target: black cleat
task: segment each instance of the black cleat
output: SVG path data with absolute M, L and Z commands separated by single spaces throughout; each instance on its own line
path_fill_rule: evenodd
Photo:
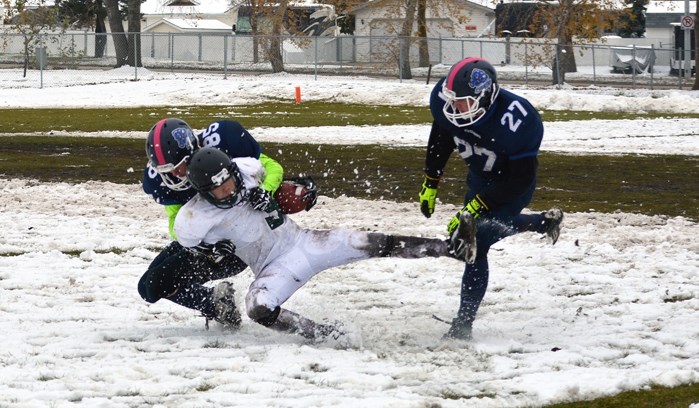
M 455 258 L 466 261 L 468 263 L 473 263 L 475 260 L 477 247 L 476 238 L 476 228 L 475 221 L 471 214 L 465 211 L 460 214 L 458 227 L 454 231 L 449 239 L 448 246 L 450 251 L 454 256 Z
M 444 336 L 445 339 L 472 340 L 472 320 L 453 319 L 449 330 Z
M 556 243 L 560 235 L 561 225 L 563 218 L 563 211 L 559 208 L 553 208 L 543 213 L 544 222 L 546 231 L 545 232 L 547 236 L 549 241 L 552 245 Z
M 222 282 L 214 288 L 213 297 L 215 312 L 214 320 L 222 324 L 224 328 L 234 330 L 239 328 L 242 320 L 240 312 L 236 306 L 234 297 L 235 291 L 232 283 L 226 282 Z

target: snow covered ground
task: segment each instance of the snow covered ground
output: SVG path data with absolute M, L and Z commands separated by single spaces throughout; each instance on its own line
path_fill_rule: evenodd
M 654 385 L 674 386 L 699 381 L 699 244 L 697 223 L 681 217 L 591 213 L 567 213 L 560 241 L 552 247 L 535 234 L 521 234 L 498 243 L 491 252 L 491 282 L 470 343 L 441 340 L 448 326 L 431 317 L 451 318 L 457 307 L 462 264 L 452 259 L 371 260 L 329 270 L 313 278 L 285 306 L 320 321 L 342 321 L 349 330 L 348 348 L 333 342 L 310 344 L 292 336 L 272 332 L 245 319 L 239 333 L 228 333 L 215 326 L 205 331 L 203 317 L 163 300 L 151 306 L 140 299 L 135 285 L 151 260 L 168 241 L 164 212 L 135 186 L 92 182 L 76 185 L 3 178 L 0 209 L 0 319 L 3 346 L 0 350 L 0 407 L 189 407 L 212 406 L 269 407 L 427 407 L 521 407 L 600 397 Z M 141 81 L 39 89 L 13 89 L 0 83 L 0 107 L 173 105 L 184 107 L 199 103 L 253 103 L 293 95 L 294 86 L 302 86 L 304 98 L 374 104 L 379 103 L 425 105 L 430 86 L 416 83 L 354 78 L 271 75 L 217 79 L 188 75 L 160 80 L 154 75 Z M 683 91 L 632 91 L 592 88 L 559 90 L 514 89 L 528 97 L 541 109 L 616 110 L 638 112 L 639 120 L 549 123 L 543 150 L 606 153 L 636 152 L 699 155 L 698 119 L 643 119 L 644 111 L 699 112 L 699 92 Z M 292 216 L 300 224 L 314 229 L 343 227 L 439 237 L 456 207 L 440 204 L 431 220 L 421 216 L 417 204 L 322 197 L 313 211 Z M 427 136 L 426 125 L 384 128 L 344 126 L 311 129 L 263 128 L 250 130 L 260 141 L 424 144 Z M 245 273 L 231 279 L 241 300 L 252 275 Z M 145 137 L 144 133 L 118 136 Z

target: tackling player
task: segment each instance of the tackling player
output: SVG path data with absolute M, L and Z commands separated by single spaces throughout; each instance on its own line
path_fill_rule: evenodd
M 261 152 L 261 147 L 248 131 L 235 121 L 223 120 L 211 123 L 202 133 L 195 135 L 188 123 L 176 118 L 166 118 L 157 122 L 149 132 L 146 143 L 146 152 L 149 161 L 144 170 L 143 190 L 164 207 L 168 216 L 170 236 L 175 239 L 174 220 L 181 207 L 198 193 L 186 179 L 187 163 L 198 149 L 205 146 L 219 149 L 230 157 L 248 157 L 259 159 L 264 167 L 265 176 L 260 188 L 272 195 L 282 182 L 283 170 L 280 164 Z M 213 288 L 203 285 L 209 281 L 233 276 L 244 270 L 248 266 L 234 254 L 234 247 L 225 241 L 195 247 L 194 251 L 183 248 L 177 241 L 172 241 L 152 262 L 138 283 L 138 290 L 143 299 L 151 304 L 163 298 L 183 306 L 200 311 L 207 319 L 214 319 L 226 327 L 235 328 L 240 324 L 240 316 L 233 299 L 234 290 L 230 283 L 224 281 Z M 269 199 L 263 194 L 258 194 L 260 200 Z
M 438 81 L 431 93 L 430 104 L 433 122 L 427 146 L 424 171 L 425 175 L 419 197 L 422 214 L 429 218 L 434 210 L 439 182 L 451 153 L 456 149 L 468 166 L 467 187 L 463 208 L 450 220 L 447 229 L 449 234 L 461 226 L 475 231 L 475 240 L 470 242 L 451 238 L 456 252 L 468 252 L 468 259 L 462 279 L 460 306 L 445 338 L 471 339 L 472 324 L 486 291 L 489 276 L 488 253 L 490 246 L 506 237 L 520 232 L 531 231 L 548 235 L 553 244 L 558 239 L 563 212 L 556 208 L 537 214 L 521 214 L 522 210 L 530 203 L 536 186 L 537 158 L 544 130 L 540 115 L 526 99 L 499 87 L 494 67 L 483 58 L 467 58 L 452 66 L 447 76 Z
M 407 236 L 398 236 L 340 229 L 330 230 L 310 230 L 301 228 L 281 211 L 273 199 L 262 205 L 249 201 L 250 190 L 255 191 L 260 181 L 259 176 L 263 172 L 258 160 L 250 158 L 231 159 L 219 150 L 212 148 L 201 148 L 194 154 L 188 167 L 187 176 L 199 194 L 182 207 L 174 223 L 178 241 L 185 247 L 194 247 L 202 243 L 209 244 L 222 240 L 229 240 L 235 247 L 236 254 L 249 265 L 255 277 L 248 290 L 245 301 L 247 314 L 253 321 L 275 330 L 297 334 L 310 339 L 317 339 L 329 336 L 338 337 L 341 333 L 331 325 L 318 324 L 280 306 L 316 274 L 326 269 L 369 258 L 382 257 L 415 258 L 449 256 L 454 257 L 445 240 Z

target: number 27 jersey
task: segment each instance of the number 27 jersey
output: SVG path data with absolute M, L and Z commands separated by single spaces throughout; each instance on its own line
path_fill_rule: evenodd
M 537 156 L 543 136 L 543 126 L 539 113 L 526 99 L 504 89 L 500 89 L 498 96 L 487 114 L 473 125 L 464 127 L 455 126 L 445 116 L 442 109 L 445 104 L 445 98 L 441 91 L 444 78 L 433 89 L 430 99 L 430 107 L 435 121 L 441 129 L 442 137 L 451 136 L 460 156 L 467 162 L 470 172 L 477 176 L 489 178 L 500 178 L 507 167 L 510 160 Z

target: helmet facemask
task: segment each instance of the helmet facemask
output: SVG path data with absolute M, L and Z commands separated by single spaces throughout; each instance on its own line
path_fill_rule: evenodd
M 232 163 L 228 168 L 224 168 L 218 173 L 211 176 L 212 185 L 207 191 L 199 191 L 203 198 L 218 208 L 227 209 L 231 208 L 241 203 L 243 195 L 241 191 L 242 178 L 235 163 Z M 234 189 L 229 196 L 221 199 L 217 198 L 212 191 L 213 189 L 222 185 L 231 178 L 232 178 L 235 185 Z
M 219 208 L 226 209 L 231 208 L 243 202 L 244 188 L 242 177 L 237 165 L 224 153 L 216 148 L 204 147 L 195 153 L 187 170 L 187 177 L 191 184 L 206 201 Z M 234 184 L 234 188 L 227 197 L 217 198 L 213 191 L 231 179 Z
M 463 127 L 472 125 L 485 116 L 487 112 L 499 94 L 499 85 L 497 84 L 495 71 L 489 63 L 479 58 L 471 58 L 466 60 L 461 64 L 452 68 L 442 87 L 442 94 L 445 101 L 443 112 L 446 118 L 457 127 Z M 459 105 L 467 105 L 467 109 L 460 110 L 456 106 L 457 102 L 468 101 Z
M 179 177 L 172 173 L 178 166 L 185 165 L 189 161 L 190 155 L 187 155 L 178 163 L 174 165 L 169 163 L 155 167 L 151 161 L 151 165 L 160 175 L 164 184 L 169 188 L 176 191 L 183 191 L 191 188 L 191 184 L 186 177 Z
M 194 152 L 199 148 L 198 139 L 194 134 L 190 126 L 185 122 L 176 118 L 168 118 L 160 121 L 154 126 L 149 133 L 146 144 L 146 152 L 148 156 L 150 165 L 161 177 L 164 184 L 169 188 L 176 191 L 188 190 L 191 186 L 184 173 L 186 168 L 180 166 L 186 166 Z M 174 170 L 180 167 L 182 176 L 176 175 Z

